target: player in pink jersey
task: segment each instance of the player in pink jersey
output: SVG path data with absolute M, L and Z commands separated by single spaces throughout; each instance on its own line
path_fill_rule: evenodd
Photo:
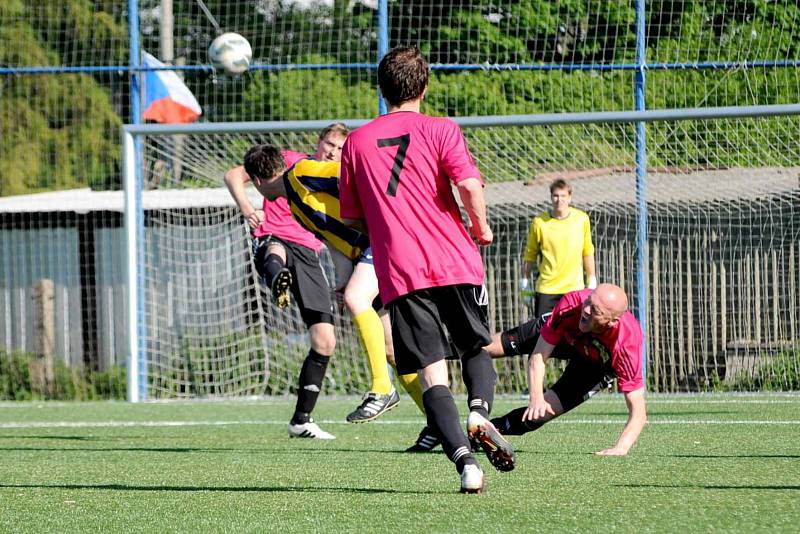
M 495 335 L 488 350 L 495 357 L 531 353 L 529 365 L 529 404 L 492 421 L 504 435 L 520 435 L 538 428 L 546 422 L 578 406 L 602 389 L 609 387 L 616 376 L 630 415 L 615 446 L 596 452 L 600 455 L 618 456 L 626 455 L 637 440 L 646 422 L 645 388 L 642 371 L 642 333 L 638 322 L 628 308 L 627 296 L 619 286 L 601 283 L 595 290 L 587 289 L 571 292 L 563 296 L 552 312 L 520 326 Z M 568 360 L 568 364 L 560 378 L 545 392 L 543 384 L 546 360 L 551 357 Z
M 243 165 L 226 171 L 225 183 L 251 228 L 253 235 L 253 253 L 256 269 L 282 309 L 289 304 L 291 292 L 300 309 L 301 316 L 309 331 L 311 348 L 300 371 L 297 405 L 288 429 L 290 437 L 304 437 L 333 440 L 334 436 L 323 430 L 312 420 L 311 413 L 316 403 L 327 367 L 335 347 L 334 319 L 329 284 L 321 265 L 319 255 L 322 245 L 311 233 L 300 226 L 292 216 L 285 198 L 272 201 L 264 199 L 261 210 L 252 207 L 244 186 L 253 179 Z M 321 161 L 339 161 L 342 147 L 349 131 L 345 125 L 335 122 L 321 131 L 313 159 Z M 282 151 L 284 162 L 288 168 L 308 156 L 296 152 Z
M 311 233 L 298 224 L 291 215 L 286 199 L 281 198 L 274 201 L 263 198 L 262 209 L 255 209 L 250 202 L 245 191 L 245 185 L 252 181 L 242 165 L 228 171 L 225 176 L 225 183 L 251 228 L 254 239 L 254 252 L 256 267 L 259 273 L 268 283 L 279 306 L 286 307 L 290 301 L 288 291 L 291 284 L 290 272 L 286 267 L 286 242 L 308 248 L 318 254 L 322 246 L 321 242 Z M 311 158 L 320 161 L 339 161 L 343 144 L 350 130 L 342 123 L 334 123 L 322 130 L 319 136 L 315 153 Z M 283 153 L 287 168 L 292 166 L 298 161 L 309 157 L 305 154 L 284 150 Z
M 390 111 L 351 133 L 343 149 L 340 190 L 341 216 L 368 229 L 382 301 L 390 311 L 397 369 L 401 374 L 418 372 L 424 388 L 423 401 L 429 425 L 441 435 L 444 450 L 461 475 L 461 492 L 476 493 L 483 489 L 484 475 L 473 456 L 449 387 L 445 355 L 448 351 L 445 329 L 450 333 L 461 358 L 470 409 L 468 428 L 471 437 L 481 442 L 492 464 L 503 470 L 513 469 L 513 450 L 492 426 L 488 419 L 494 392 L 495 373 L 489 354 L 483 347 L 491 341 L 484 306 L 487 301 L 482 260 L 472 236 L 482 245 L 491 244 L 493 237 L 486 215 L 482 181 L 458 126 L 452 121 L 420 114 L 420 107 L 428 85 L 429 65 L 416 47 L 398 47 L 389 52 L 381 61 L 377 72 L 381 91 Z M 455 185 L 469 216 L 471 236 L 464 227 L 451 184 Z

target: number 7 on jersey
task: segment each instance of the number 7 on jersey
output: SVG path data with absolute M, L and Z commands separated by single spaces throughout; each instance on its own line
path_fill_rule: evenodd
M 401 170 L 402 171 L 407 149 L 410 143 L 410 134 L 405 134 L 397 137 L 378 139 L 376 145 L 380 148 L 395 146 L 399 147 L 395 156 L 390 178 L 386 192 L 388 196 L 396 197 L 397 189 L 399 183 Z

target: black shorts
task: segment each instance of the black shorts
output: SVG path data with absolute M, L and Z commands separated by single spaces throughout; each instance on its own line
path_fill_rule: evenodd
M 450 351 L 450 339 L 454 348 L 460 356 L 478 351 L 491 342 L 486 311 L 488 297 L 485 287 L 461 284 L 424 289 L 402 296 L 389 303 L 388 308 L 390 313 L 397 370 L 399 374 L 413 373 L 444 358 Z
M 539 339 L 541 329 L 544 325 L 552 313 L 548 312 L 537 318 L 505 331 L 500 334 L 500 339 L 503 350 L 505 356 L 524 355 L 530 355 L 533 351 Z M 579 357 L 575 349 L 570 345 L 563 341 L 555 346 L 551 355 L 552 358 L 568 360 L 574 357 Z
M 500 334 L 500 339 L 503 350 L 505 356 L 511 356 L 523 354 L 528 355 L 533 351 L 538 340 L 540 331 L 550 314 L 546 314 L 537 318 L 505 331 Z
M 269 243 L 280 243 L 286 251 L 286 266 L 292 274 L 292 280 L 291 291 L 295 301 L 298 305 L 303 321 L 308 327 L 318 323 L 326 323 L 333 324 L 333 309 L 330 286 L 320 263 L 319 255 L 310 248 L 276 238 L 272 236 L 265 236 L 253 240 L 253 254 L 256 269 L 263 282 L 266 274 L 265 269 Z
M 541 317 L 542 315 L 551 313 L 564 294 L 544 294 L 536 292 L 535 297 L 535 317 Z
M 568 363 L 563 373 L 559 378 L 549 389 L 555 393 L 562 405 L 564 412 L 571 410 L 585 401 L 599 391 L 610 387 L 614 377 L 614 373 L 608 366 L 590 361 L 580 357 L 574 357 L 569 359 Z
M 610 387 L 614 377 L 613 371 L 609 366 L 588 360 L 581 356 L 575 348 L 561 340 L 553 349 L 551 358 L 568 361 L 564 371 L 557 381 L 549 388 L 557 395 L 565 412 L 574 408 L 602 389 Z M 547 313 L 537 319 L 528 322 L 515 328 L 504 331 L 501 335 L 501 343 L 506 356 L 532 353 L 539 338 L 541 328 L 549 317 L 551 313 Z

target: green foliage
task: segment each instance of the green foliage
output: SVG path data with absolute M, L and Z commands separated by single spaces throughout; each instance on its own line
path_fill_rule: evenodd
M 127 375 L 125 366 L 113 366 L 107 370 L 100 372 L 96 371 L 91 373 L 91 377 L 90 381 L 94 393 L 92 399 L 125 400 L 127 393 Z
M 30 377 L 30 363 L 32 356 L 27 354 L 17 353 L 8 354 L 4 351 L 0 350 L 0 398 L 8 400 L 30 400 L 32 396 L 31 392 Z
M 178 397 L 193 396 L 206 397 L 232 395 L 239 393 L 261 394 L 266 374 L 266 363 L 263 358 L 252 357 L 262 353 L 262 344 L 261 337 L 255 329 L 245 334 L 231 334 L 219 336 L 209 336 L 201 332 L 186 333 L 181 340 L 181 349 L 169 357 L 165 362 L 157 362 L 163 369 L 149 385 L 166 397 Z
M 633 72 L 488 70 L 499 64 L 629 64 L 635 61 L 635 5 L 627 0 L 526 0 L 498 3 L 491 0 L 478 0 L 446 9 L 434 2 L 389 2 L 391 43 L 419 43 L 433 63 L 487 64 L 487 71 L 469 72 L 435 71 L 424 110 L 430 114 L 455 116 L 625 110 L 633 108 Z M 0 196 L 78 187 L 117 188 L 119 179 L 117 128 L 126 118 L 126 80 L 118 75 L 59 74 L 2 77 L 0 93 Z M 647 3 L 647 58 L 649 63 L 676 62 L 798 59 L 800 40 L 795 38 L 800 9 L 796 2 L 767 2 L 762 0 L 688 1 L 657 0 Z M 244 2 L 235 9 L 226 0 L 205 0 L 222 28 L 239 30 L 253 45 L 255 58 L 266 64 L 309 63 L 373 63 L 376 57 L 375 10 L 361 2 Z M 377 92 L 373 69 L 300 71 L 256 71 L 238 79 L 210 82 L 206 73 L 186 73 L 187 83 L 213 121 L 367 118 L 377 114 Z M 49 1 L 45 12 L 39 2 L 0 1 L 0 64 L 13 66 L 127 64 L 128 56 L 125 3 L 113 0 L 79 0 Z M 800 99 L 800 71 L 790 68 L 647 71 L 647 109 L 792 103 Z M 689 147 L 671 152 L 669 162 L 654 152 L 651 165 L 792 165 L 773 149 L 794 133 L 780 130 L 777 123 L 762 122 L 755 137 L 748 122 L 725 122 L 724 132 L 708 130 L 662 132 L 654 125 L 651 147 Z M 174 0 L 176 54 L 192 65 L 207 63 L 206 48 L 217 32 L 193 0 Z M 630 157 L 630 141 L 622 130 L 581 131 L 561 159 L 576 167 L 592 164 L 586 153 L 616 162 Z M 546 169 L 566 147 L 544 137 L 524 139 L 508 153 L 531 154 L 530 175 Z M 154 12 L 142 11 L 142 48 L 154 52 L 159 48 L 159 34 Z M 503 172 L 492 180 L 518 179 Z
M 732 388 L 741 391 L 795 391 L 800 390 L 800 351 L 789 350 L 773 354 L 763 354 L 759 356 L 757 368 L 753 372 L 745 371 L 740 372 L 733 382 Z
M 243 97 L 248 116 L 278 117 L 282 120 L 331 120 L 373 115 L 377 114 L 377 92 L 374 86 L 367 82 L 351 82 L 344 76 L 332 70 L 312 71 L 267 72 L 260 71 L 253 74 L 251 81 L 245 90 Z M 317 102 L 325 102 L 325 115 L 317 115 L 319 107 L 309 109 L 308 101 Z M 306 56 L 302 62 L 320 63 L 326 59 L 319 56 Z M 230 115 L 233 120 L 241 119 L 234 110 Z
M 9 353 L 0 348 L 0 400 L 77 400 L 124 399 L 126 394 L 126 374 L 123 367 L 113 367 L 104 372 L 93 372 L 77 367 L 69 367 L 61 360 L 54 361 L 53 381 L 49 388 L 37 383 L 33 369 L 41 366 L 41 361 L 33 354 L 18 352 Z
M 7 17 L 18 17 L 22 13 L 24 8 L 22 0 L 6 0 L 0 3 L 0 16 Z
M 165 361 L 155 362 L 160 368 L 150 385 L 153 397 L 178 398 L 194 396 L 201 397 L 216 397 L 242 395 L 266 395 L 270 396 L 295 395 L 298 377 L 309 348 L 306 334 L 287 335 L 286 330 L 271 330 L 262 334 L 256 327 L 247 332 L 216 336 L 206 336 L 201 332 L 185 333 L 181 348 Z M 323 394 L 362 394 L 368 387 L 366 366 L 366 358 L 360 346 L 351 347 L 341 339 L 331 359 L 323 386 Z
M 0 90 L 0 176 L 0 196 L 82 187 L 106 188 L 118 186 L 118 162 L 120 149 L 117 138 L 108 132 L 116 132 L 121 122 L 111 103 L 110 93 L 98 80 L 87 74 L 58 74 L 54 75 L 32 75 L 4 78 Z M 22 66 L 60 65 L 73 63 L 65 43 L 84 42 L 89 47 L 99 47 L 103 50 L 115 50 L 119 53 L 108 60 L 120 60 L 124 51 L 119 45 L 126 34 L 125 27 L 104 12 L 94 10 L 94 3 L 87 0 L 70 0 L 58 4 L 60 12 L 47 17 L 24 17 L 27 6 L 12 3 L 0 11 L 0 64 Z

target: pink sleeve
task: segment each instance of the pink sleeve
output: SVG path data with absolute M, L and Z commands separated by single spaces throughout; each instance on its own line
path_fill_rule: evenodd
M 549 344 L 555 346 L 560 342 L 564 334 L 564 326 L 563 315 L 569 306 L 568 299 L 562 297 L 557 304 L 552 313 L 541 330 L 540 335 L 542 339 Z
M 617 357 L 617 364 L 613 366 L 617 375 L 619 390 L 624 393 L 627 393 L 643 387 L 644 383 L 641 368 L 641 355 L 639 350 L 629 351 L 623 350 Z
M 618 385 L 621 392 L 625 393 L 630 392 L 643 387 L 644 383 L 642 372 L 642 336 L 637 324 L 635 327 L 627 331 L 625 337 L 615 350 L 611 362 L 618 380 Z
M 289 150 L 282 150 L 282 155 L 284 159 L 287 169 L 292 167 L 298 161 L 308 158 L 308 155 L 293 151 Z
M 442 137 L 442 149 L 440 153 L 444 155 L 443 166 L 445 171 L 453 183 L 457 184 L 462 181 L 469 178 L 476 178 L 483 183 L 479 170 L 475 164 L 459 126 L 453 121 L 447 119 L 443 121 L 443 126 L 440 133 Z
M 339 183 L 340 195 L 340 213 L 341 217 L 347 219 L 360 220 L 364 219 L 364 215 L 355 182 L 355 174 L 352 163 L 351 145 L 345 141 L 342 154 Z

